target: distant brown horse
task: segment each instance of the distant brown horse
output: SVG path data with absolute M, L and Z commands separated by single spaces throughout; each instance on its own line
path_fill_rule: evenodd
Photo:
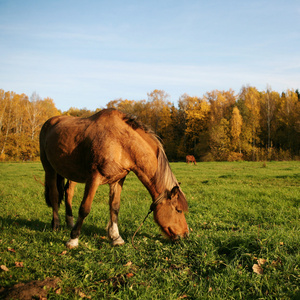
M 84 219 L 89 214 L 94 196 L 99 185 L 110 184 L 110 220 L 108 226 L 108 235 L 114 246 L 125 243 L 118 231 L 118 216 L 120 204 L 120 196 L 125 177 L 130 171 L 134 172 L 149 192 L 153 202 L 151 206 L 155 220 L 165 234 L 171 239 L 188 234 L 188 226 L 183 212 L 188 210 L 188 205 L 184 194 L 170 168 L 166 155 L 160 142 L 152 132 L 133 118 L 113 109 L 107 109 L 99 112 L 88 118 L 81 118 L 66 116 L 59 116 L 51 118 L 43 125 L 40 135 L 40 154 L 45 173 L 45 195 L 47 204 L 53 209 L 52 227 L 55 231 L 59 226 L 58 208 L 64 193 L 64 178 L 69 179 L 65 187 L 66 199 L 66 220 L 72 226 L 72 211 L 71 202 L 76 182 L 85 183 L 85 192 L 80 207 L 77 221 L 71 232 L 71 238 L 66 244 L 70 248 L 78 246 L 78 240 Z
M 189 162 L 194 163 L 194 165 L 197 165 L 195 157 L 192 155 L 187 155 L 186 158 L 186 163 L 189 164 Z

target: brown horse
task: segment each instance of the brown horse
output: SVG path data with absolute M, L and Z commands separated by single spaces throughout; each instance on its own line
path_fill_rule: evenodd
M 186 158 L 186 163 L 189 164 L 189 162 L 194 163 L 194 165 L 197 165 L 195 157 L 192 155 L 187 155 Z
M 108 224 L 108 235 L 114 246 L 125 243 L 118 231 L 118 216 L 120 204 L 120 196 L 125 177 L 130 171 L 134 172 L 149 192 L 153 201 L 151 208 L 154 213 L 154 219 L 168 237 L 173 240 L 178 237 L 187 235 L 189 231 L 183 211 L 188 211 L 188 205 L 184 194 L 171 170 L 165 153 L 161 144 L 156 136 L 148 129 L 134 118 L 113 109 L 107 109 L 99 112 L 88 118 L 81 118 L 65 116 L 54 117 L 45 122 L 40 132 L 40 154 L 45 173 L 45 196 L 47 204 L 53 209 L 52 227 L 55 231 L 59 226 L 58 208 L 64 194 L 64 178 L 69 179 L 65 188 L 66 198 L 66 218 L 68 223 L 72 225 L 72 213 L 71 202 L 76 182 L 85 183 L 85 191 L 80 207 L 77 221 L 71 232 L 71 238 L 66 244 L 70 248 L 78 246 L 78 240 L 84 219 L 89 214 L 94 196 L 99 185 L 110 184 L 110 220 Z

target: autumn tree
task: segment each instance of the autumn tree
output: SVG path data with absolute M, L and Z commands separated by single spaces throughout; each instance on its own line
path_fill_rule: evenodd
M 251 151 L 251 156 L 253 161 L 257 159 L 257 148 L 259 142 L 260 124 L 260 117 L 261 119 L 260 110 L 260 94 L 256 88 L 252 87 L 243 87 L 240 96 L 240 100 L 243 104 L 244 108 L 244 112 L 243 119 L 244 120 L 242 129 L 244 142 L 244 149 L 249 156 Z
M 236 100 L 236 96 L 232 90 L 226 91 L 221 91 L 215 90 L 210 92 L 206 93 L 205 98 L 210 104 L 209 124 L 209 128 L 208 130 L 209 134 L 211 154 L 215 160 L 226 160 L 231 150 L 230 135 L 230 129 L 229 122 L 231 115 L 232 109 L 235 104 Z
M 149 115 L 148 116 L 149 122 L 155 133 L 162 137 L 162 138 L 168 134 L 167 129 L 171 121 L 171 108 L 172 104 L 169 100 L 169 95 L 165 91 L 156 89 L 146 95 L 148 95 L 148 111 Z
M 232 109 L 236 102 L 236 98 L 237 98 L 234 91 L 230 89 L 230 90 L 226 91 L 222 91 L 214 90 L 205 94 L 205 98 L 210 104 L 210 121 L 212 124 L 222 122 L 220 121 L 224 118 L 228 120 L 229 120 L 231 115 Z
M 266 92 L 261 92 L 261 109 L 260 107 L 261 115 L 261 139 L 263 142 L 262 146 L 266 145 L 269 159 L 271 158 L 272 147 L 273 143 L 273 137 L 276 133 L 276 127 L 275 116 L 278 109 L 279 101 L 280 97 L 279 93 L 273 91 L 268 86 Z
M 15 95 L 15 93 L 11 92 L 7 92 L 5 93 L 1 93 L 2 96 L 1 103 L 2 110 L 1 115 L 1 133 L 0 144 L 1 150 L 0 155 L 2 159 L 5 158 L 5 151 L 8 143 L 11 130 L 13 123 L 13 109 L 14 104 L 13 99 Z
M 232 151 L 238 151 L 240 154 L 241 152 L 240 135 L 241 135 L 243 120 L 239 110 L 237 106 L 234 106 L 232 113 L 232 116 L 230 122 L 230 131 L 232 139 L 231 138 Z
M 33 159 L 39 155 L 39 143 L 38 139 L 41 126 L 49 117 L 60 114 L 56 108 L 52 99 L 48 98 L 43 100 L 35 93 L 33 93 L 30 100 L 28 98 L 24 93 L 20 95 L 13 92 L 5 92 L 1 89 L 0 94 L 1 107 L 0 112 L 0 151 L 1 159 L 4 160 L 5 158 L 14 159 Z
M 277 125 L 278 127 L 275 141 L 277 148 L 281 148 L 284 150 L 288 150 L 296 155 L 300 155 L 300 102 L 297 93 L 292 90 L 287 90 L 286 93 L 283 93 L 280 98 L 278 111 L 276 117 Z
M 192 153 L 198 156 L 203 156 L 208 150 L 208 126 L 210 107 L 208 103 L 205 99 L 201 99 L 196 97 L 190 97 L 187 102 L 190 103 L 186 107 L 185 114 L 186 112 L 186 128 L 185 132 L 187 140 L 188 149 L 189 149 L 191 154 Z

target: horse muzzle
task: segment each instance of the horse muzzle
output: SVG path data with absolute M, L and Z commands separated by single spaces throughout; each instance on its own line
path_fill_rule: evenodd
M 179 234 L 174 232 L 169 226 L 168 228 L 164 228 L 163 230 L 167 237 L 171 239 L 173 241 L 179 240 L 179 239 L 188 237 L 189 233 L 189 229 L 187 228 L 188 229 L 184 232 Z

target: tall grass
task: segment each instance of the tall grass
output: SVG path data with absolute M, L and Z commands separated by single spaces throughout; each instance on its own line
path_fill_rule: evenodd
M 134 232 L 148 211 L 151 201 L 147 191 L 133 174 L 129 174 L 124 185 L 119 221 L 120 233 L 127 244 L 113 248 L 106 237 L 105 228 L 109 219 L 108 196 L 108 186 L 99 186 L 91 211 L 84 224 L 78 249 L 68 250 L 64 244 L 69 238 L 70 231 L 64 224 L 64 205 L 60 208 L 61 228 L 57 233 L 50 229 L 51 211 L 45 204 L 42 185 L 35 181 L 34 176 L 43 179 L 43 171 L 40 163 L 0 163 L 0 264 L 7 267 L 8 271 L 0 270 L 0 286 L 7 288 L 17 283 L 54 277 L 60 278 L 59 289 L 50 291 L 49 299 L 79 299 L 83 297 L 95 299 L 294 299 L 300 299 L 300 162 L 269 162 L 265 164 L 253 162 L 216 163 L 210 162 L 195 166 L 172 162 L 171 166 L 189 202 L 189 212 L 186 217 L 191 231 L 189 238 L 173 243 L 164 239 L 151 217 L 147 220 L 135 238 L 138 251 L 133 248 L 130 241 Z M 74 201 L 74 212 L 76 216 L 83 192 L 84 185 L 78 185 Z M 22 262 L 23 268 L 15 263 Z

